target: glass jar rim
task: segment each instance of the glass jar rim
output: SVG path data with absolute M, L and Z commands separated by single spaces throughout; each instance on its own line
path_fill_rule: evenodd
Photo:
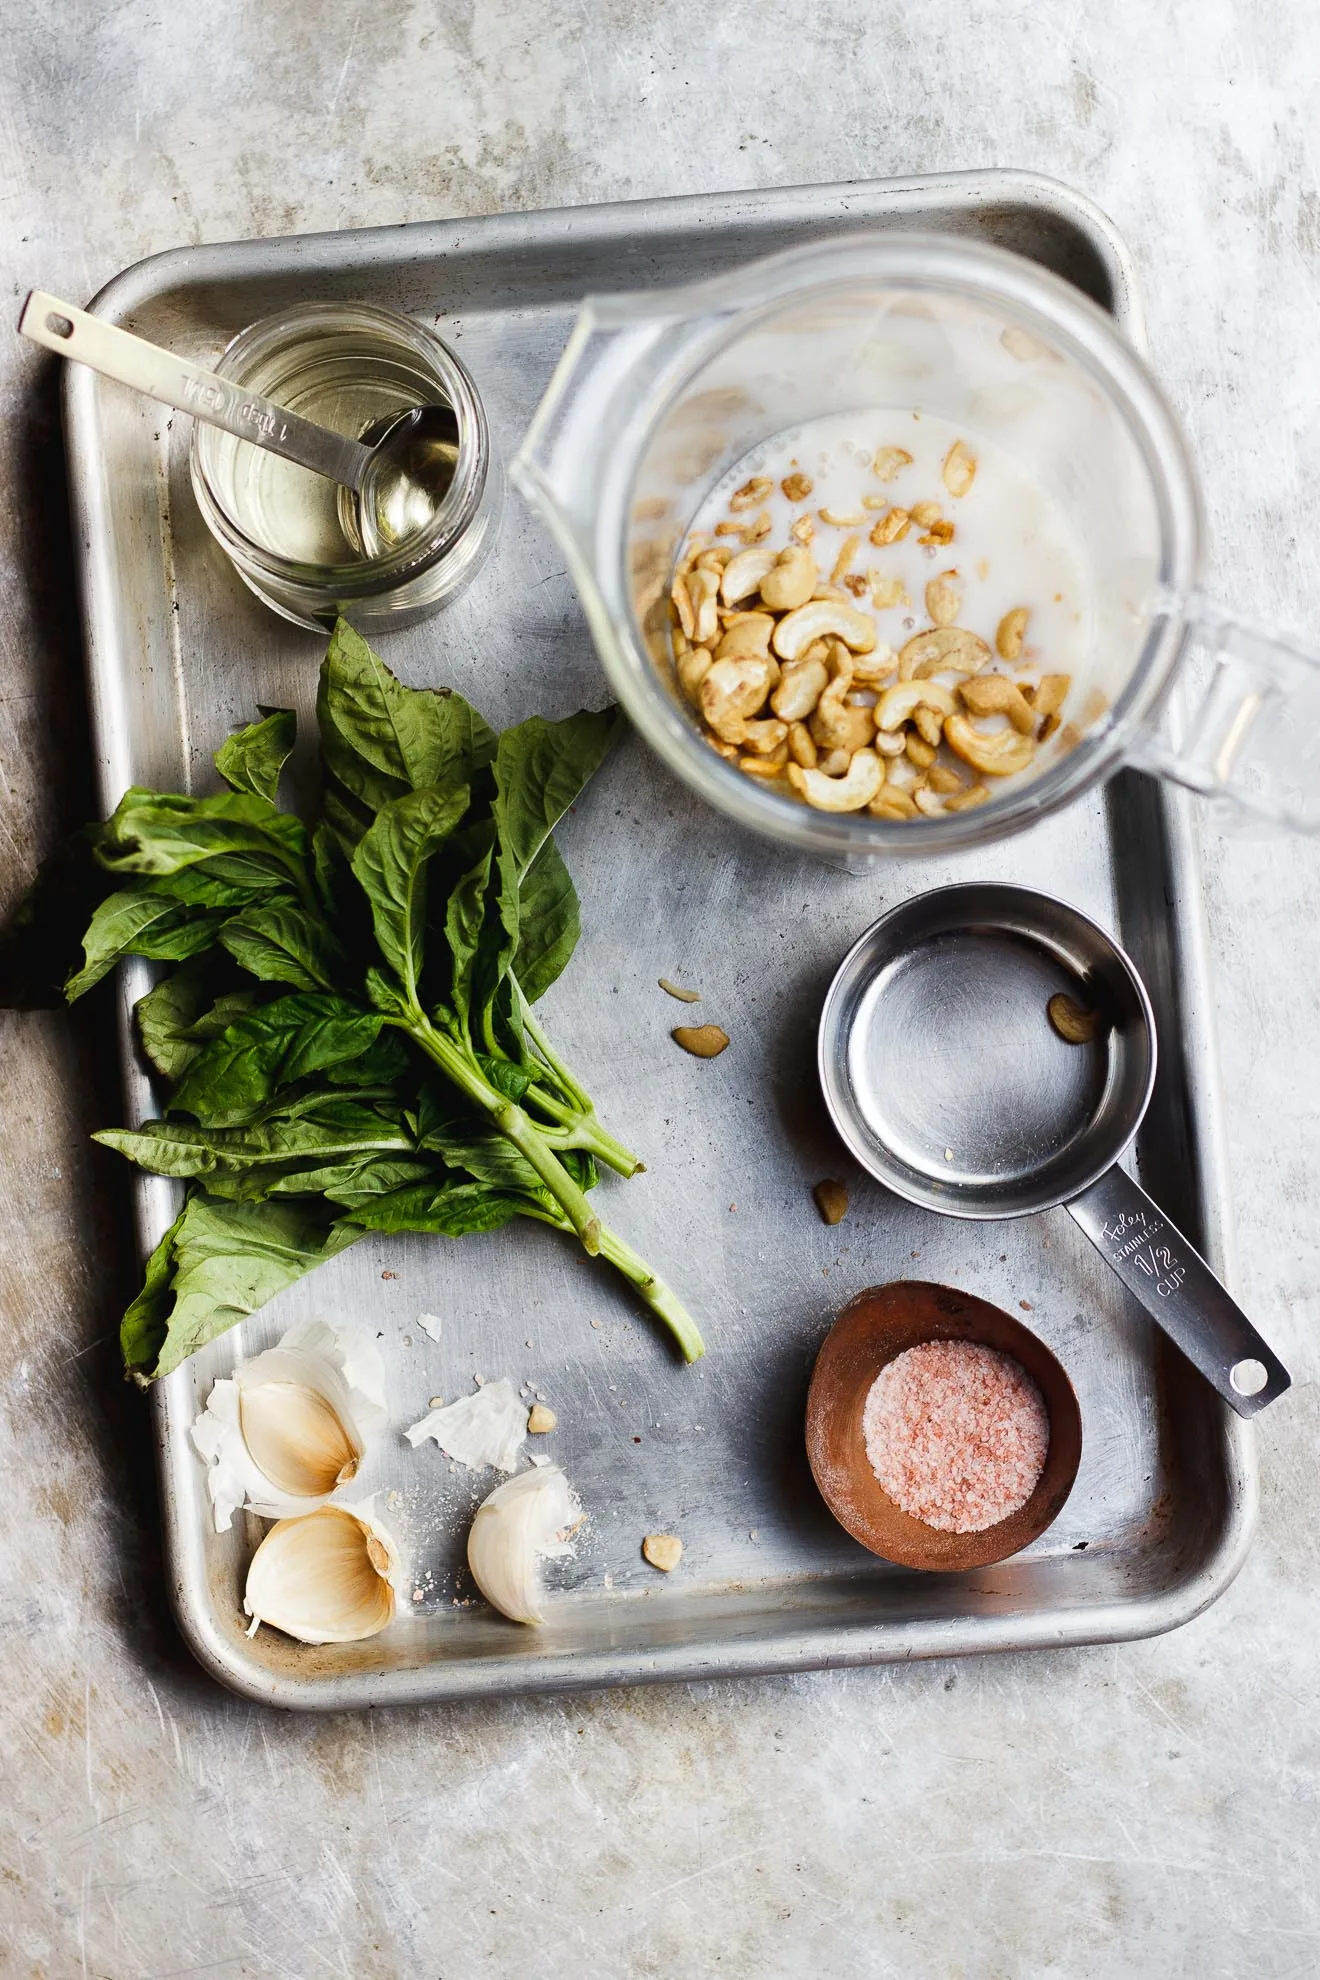
M 720 314 L 715 332 L 689 347 L 646 412 L 644 433 L 634 443 L 621 515 L 630 514 L 645 446 L 665 412 L 695 375 L 752 326 L 796 305 L 876 279 L 901 290 L 934 292 L 1009 314 L 1063 351 L 1097 382 L 1123 419 L 1145 468 L 1160 524 L 1160 593 L 1152 603 L 1141 653 L 1118 703 L 1065 756 L 1025 783 L 967 811 L 924 821 L 937 829 L 914 835 L 908 822 L 820 812 L 750 779 L 709 749 L 668 691 L 647 651 L 628 578 L 626 532 L 620 529 L 613 583 L 626 611 L 626 665 L 609 669 L 628 712 L 672 770 L 727 816 L 750 829 L 805 848 L 857 856 L 872 851 L 949 851 L 1002 836 L 1055 812 L 1115 769 L 1139 728 L 1156 716 L 1171 686 L 1182 647 L 1181 618 L 1198 577 L 1202 519 L 1196 481 L 1181 429 L 1158 382 L 1111 317 L 1072 283 L 1033 262 L 996 246 L 931 234 L 843 236 L 786 252 L 666 297 L 667 314 Z M 613 328 L 631 314 L 623 299 L 610 300 L 601 315 Z
M 439 334 L 405 315 L 372 303 L 327 300 L 299 303 L 252 322 L 230 339 L 214 369 L 242 384 L 241 365 L 297 339 L 296 332 L 358 320 L 404 344 L 434 374 L 458 420 L 459 458 L 455 475 L 430 528 L 382 557 L 352 559 L 341 564 L 311 563 L 282 556 L 248 534 L 224 502 L 208 470 L 206 451 L 225 437 L 201 422 L 194 422 L 190 448 L 191 479 L 205 521 L 232 557 L 287 585 L 319 591 L 332 587 L 343 599 L 369 599 L 395 589 L 428 570 L 452 550 L 479 509 L 489 468 L 490 442 L 485 409 L 469 370 Z

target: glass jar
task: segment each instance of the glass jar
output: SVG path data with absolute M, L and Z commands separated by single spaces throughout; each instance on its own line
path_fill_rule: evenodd
M 379 557 L 364 556 L 341 526 L 339 489 L 326 479 L 209 425 L 194 423 L 190 462 L 192 483 L 203 518 L 250 589 L 280 615 L 312 631 L 324 630 L 341 615 L 362 630 L 409 625 L 450 601 L 474 577 L 494 543 L 504 482 L 492 449 L 485 411 L 470 373 L 439 337 L 409 317 L 367 304 L 315 302 L 292 307 L 250 325 L 231 341 L 216 367 L 218 373 L 331 430 L 358 440 L 375 420 L 418 405 L 447 405 L 458 420 L 459 450 L 454 476 L 431 526 Z

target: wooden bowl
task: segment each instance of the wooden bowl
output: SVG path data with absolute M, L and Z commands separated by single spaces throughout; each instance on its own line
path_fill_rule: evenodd
M 816 1484 L 834 1516 L 860 1544 L 892 1563 L 925 1571 L 952 1572 L 983 1567 L 1013 1555 L 1043 1534 L 1062 1509 L 1076 1478 L 1082 1447 L 1081 1417 L 1074 1390 L 1060 1363 L 1037 1336 L 1007 1313 L 973 1295 L 933 1283 L 905 1281 L 863 1291 L 843 1309 L 818 1353 L 806 1409 L 806 1452 Z M 1012 1356 L 1036 1381 L 1048 1410 L 1050 1437 L 1044 1470 L 1030 1498 L 1012 1515 L 985 1530 L 960 1534 L 936 1529 L 901 1510 L 879 1484 L 864 1447 L 863 1414 L 867 1396 L 880 1370 L 900 1353 L 920 1343 L 940 1340 L 971 1340 Z

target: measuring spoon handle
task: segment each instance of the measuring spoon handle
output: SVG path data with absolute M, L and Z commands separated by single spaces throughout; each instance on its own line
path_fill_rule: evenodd
M 30 292 L 18 324 L 19 332 L 43 347 L 85 364 L 104 375 L 357 492 L 372 450 L 355 440 L 338 435 L 198 365 L 38 290 Z
M 1249 1418 L 1271 1403 L 1291 1385 L 1288 1372 L 1199 1254 L 1148 1196 L 1123 1170 L 1115 1166 L 1065 1207 L 1116 1274 L 1157 1323 L 1238 1414 Z

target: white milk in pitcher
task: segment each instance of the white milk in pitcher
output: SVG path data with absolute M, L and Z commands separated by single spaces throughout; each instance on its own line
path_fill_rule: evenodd
M 1085 679 L 1095 633 L 1085 557 L 1057 500 L 1000 446 L 931 414 L 880 411 L 829 416 L 782 432 L 747 454 L 703 501 L 680 554 L 673 601 L 678 679 L 714 747 L 745 771 L 822 808 L 913 819 L 969 808 L 1035 771 L 1078 738 L 1077 722 L 1097 713 Z

